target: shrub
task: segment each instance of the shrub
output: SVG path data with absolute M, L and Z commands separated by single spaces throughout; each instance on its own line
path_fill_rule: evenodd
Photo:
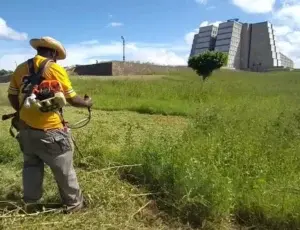
M 203 77 L 203 81 L 204 80 L 211 75 L 213 71 L 220 68 L 224 65 L 227 64 L 228 56 L 226 53 L 219 52 L 213 51 L 207 51 L 205 52 L 195 56 L 191 57 L 188 62 L 188 66 L 194 70 L 195 70 L 198 75 Z
M 12 71 L 8 70 L 6 70 L 2 69 L 1 71 L 0 69 L 0 76 L 4 76 L 7 75 L 12 74 Z

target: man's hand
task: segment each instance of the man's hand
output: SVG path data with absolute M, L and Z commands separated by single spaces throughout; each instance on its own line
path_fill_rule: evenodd
M 87 95 L 85 95 L 84 98 L 85 102 L 86 101 L 88 109 L 89 108 L 91 108 L 93 104 L 92 101 L 92 99 Z
M 92 104 L 91 98 L 85 99 L 77 95 L 75 97 L 69 98 L 66 99 L 68 103 L 72 106 L 77 107 L 89 108 L 93 105 Z

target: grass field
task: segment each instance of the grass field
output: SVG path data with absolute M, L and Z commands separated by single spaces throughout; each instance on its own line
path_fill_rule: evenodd
M 175 73 L 158 77 L 127 79 L 99 79 L 87 77 L 72 77 L 73 84 L 78 93 L 90 95 L 94 99 L 93 119 L 85 128 L 73 132 L 82 153 L 75 156 L 76 167 L 81 185 L 89 202 L 89 209 L 81 213 L 71 215 L 51 214 L 40 214 L 36 216 L 12 217 L 13 213 L 2 212 L 0 220 L 0 228 L 9 229 L 50 229 L 79 228 L 90 229 L 186 229 L 190 228 L 219 229 L 238 229 L 238 226 L 251 226 L 255 229 L 300 229 L 300 158 L 299 154 L 300 148 L 300 79 L 297 73 L 272 73 L 264 74 L 222 71 L 214 74 L 205 84 L 195 75 L 189 72 Z M 21 155 L 16 141 L 12 140 L 8 132 L 9 122 L 2 122 L 0 141 L 0 201 L 15 201 L 21 197 Z M 54 202 L 59 200 L 53 179 L 48 169 L 45 185 L 45 200 Z M 66 118 L 73 122 L 85 116 L 86 111 L 66 107 Z M 6 94 L 6 85 L 1 85 L 0 97 L 2 113 L 11 111 L 7 105 Z

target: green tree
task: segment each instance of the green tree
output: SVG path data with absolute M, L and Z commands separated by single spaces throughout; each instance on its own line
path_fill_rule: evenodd
M 227 65 L 228 57 L 227 53 L 220 52 L 214 51 L 207 51 L 205 52 L 200 54 L 189 58 L 188 62 L 188 66 L 194 70 L 198 75 L 203 77 L 203 80 L 205 80 L 212 74 L 214 70 L 220 69 L 222 66 Z
M 1 71 L 0 69 L 0 77 L 3 76 L 4 76 L 14 73 L 11 71 L 2 69 Z

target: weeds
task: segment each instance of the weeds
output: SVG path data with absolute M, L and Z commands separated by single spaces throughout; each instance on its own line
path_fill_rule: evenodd
M 77 154 L 75 161 L 79 173 L 79 177 L 92 208 L 83 215 L 78 215 L 70 224 L 67 216 L 60 224 L 53 224 L 53 228 L 59 228 L 63 226 L 84 226 L 88 222 L 100 225 L 116 223 L 111 228 L 167 228 L 156 215 L 150 215 L 155 221 L 139 216 L 153 204 L 148 199 L 155 200 L 158 210 L 168 213 L 168 217 L 179 218 L 189 225 L 211 229 L 229 228 L 237 224 L 272 229 L 294 229 L 300 227 L 299 178 L 300 160 L 298 154 L 300 150 L 299 139 L 300 132 L 299 87 L 300 79 L 293 73 L 281 73 L 259 74 L 239 72 L 217 71 L 205 84 L 192 74 L 171 73 L 166 77 L 149 80 L 118 80 L 74 79 L 74 86 L 80 94 L 88 93 L 95 102 L 92 122 L 85 128 L 79 131 L 74 131 L 74 135 L 83 154 L 81 158 Z M 11 168 L 20 170 L 19 148 L 6 134 L 7 126 L 2 125 L 0 165 L 4 176 L 1 179 L 0 193 L 1 199 L 18 198 L 20 191 L 20 178 L 17 173 L 10 173 Z M 55 188 L 51 183 L 46 183 L 47 191 L 45 197 L 50 201 L 58 200 Z M 82 115 L 69 107 L 65 116 L 73 121 Z M 148 196 L 131 196 L 135 187 L 119 180 L 119 175 L 139 188 L 137 192 Z M 51 214 L 51 218 L 39 217 L 38 221 L 47 223 L 56 222 L 60 217 Z M 26 218 L 24 224 L 29 223 L 33 218 Z M 6 219 L 4 226 L 10 226 Z M 101 171 L 106 167 L 112 170 Z M 3 112 L 8 107 L 2 106 Z

